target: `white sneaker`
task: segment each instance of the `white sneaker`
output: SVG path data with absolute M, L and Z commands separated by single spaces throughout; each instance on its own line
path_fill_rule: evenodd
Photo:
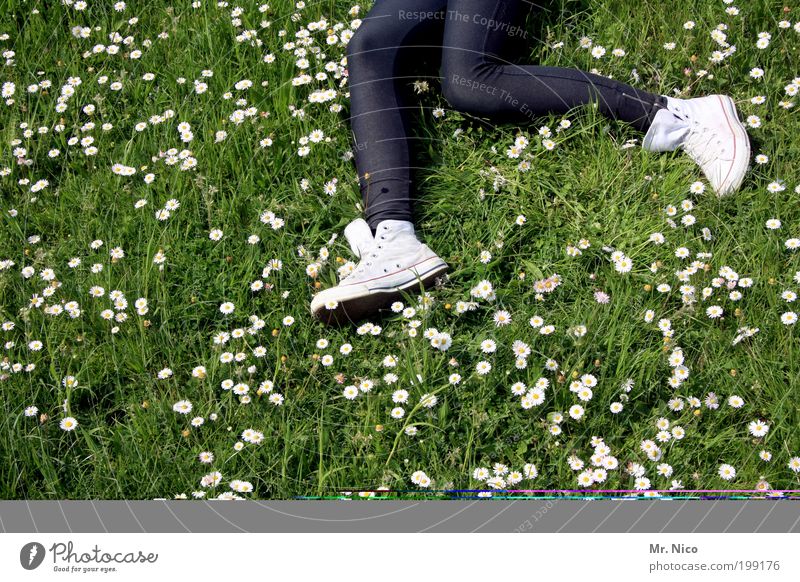
M 669 151 L 680 147 L 697 163 L 717 194 L 723 196 L 733 193 L 742 183 L 750 162 L 750 145 L 746 129 L 739 119 L 732 99 L 725 95 L 711 95 L 706 97 L 687 99 L 678 99 L 667 97 L 668 106 L 657 113 L 642 142 L 642 147 L 650 151 Z
M 417 240 L 412 222 L 393 220 L 386 220 L 379 223 L 374 238 L 368 224 L 362 219 L 357 219 L 349 224 L 345 231 L 345 235 L 354 253 L 360 256 L 360 262 L 352 273 L 340 281 L 337 286 L 319 292 L 312 299 L 311 310 L 314 315 L 326 323 L 356 321 L 402 298 L 402 293 L 428 286 L 448 270 L 448 265 L 426 245 Z

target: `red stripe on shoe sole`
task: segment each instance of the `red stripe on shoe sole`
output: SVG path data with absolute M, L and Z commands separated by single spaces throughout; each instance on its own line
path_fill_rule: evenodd
M 434 257 L 429 257 L 412 265 L 384 275 L 361 281 L 355 282 L 349 284 L 341 285 L 343 287 L 362 284 L 366 283 L 370 281 L 379 280 L 394 275 L 403 271 L 408 270 L 412 268 L 422 264 L 428 261 L 433 259 L 437 259 L 442 260 L 437 256 L 432 256 Z
M 733 160 L 726 175 L 721 184 L 721 186 L 725 184 L 729 177 L 736 162 L 736 155 L 737 147 L 736 132 L 734 129 L 728 116 L 727 110 L 721 96 L 717 96 L 723 111 L 723 113 L 733 136 Z
M 408 282 L 397 285 L 386 287 L 375 287 L 370 290 L 371 293 L 383 293 L 397 291 L 403 291 L 407 290 L 409 284 L 412 283 L 416 284 L 418 279 L 420 280 L 429 276 L 432 272 L 436 272 L 438 270 L 447 269 L 447 264 L 443 262 L 439 265 L 431 268 L 421 273 L 418 272 L 416 277 L 408 281 Z

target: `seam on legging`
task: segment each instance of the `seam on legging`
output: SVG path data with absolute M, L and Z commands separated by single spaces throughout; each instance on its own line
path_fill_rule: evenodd
M 616 94 L 618 100 L 623 97 L 629 97 L 649 107 L 643 107 L 643 114 L 648 120 L 652 120 L 654 110 L 655 106 L 664 107 L 656 101 L 650 102 L 630 94 L 611 84 L 593 79 L 584 76 L 586 82 L 590 85 L 604 88 Z M 546 86 L 546 82 L 542 79 L 552 78 L 569 81 L 578 82 L 582 81 L 571 76 L 561 75 L 557 73 L 547 72 L 540 74 L 536 74 L 525 71 L 520 72 L 506 71 L 509 67 L 514 67 L 519 65 L 510 64 L 512 65 L 503 65 L 503 71 L 498 73 L 498 76 L 507 75 L 515 77 L 520 77 L 527 76 L 540 81 Z M 595 89 L 599 98 L 610 108 L 610 104 L 599 90 Z M 615 118 L 618 117 L 618 112 L 615 112 Z M 584 71 L 574 69 L 579 73 Z M 617 109 L 619 109 L 619 103 L 617 103 Z
M 410 121 L 405 110 L 413 107 L 405 105 L 401 95 L 398 79 L 409 77 L 395 75 L 397 64 L 396 58 L 391 65 L 392 77 L 377 79 L 369 79 L 364 82 L 355 83 L 357 85 L 391 79 L 395 88 L 393 92 L 393 102 L 387 110 L 396 110 L 400 118 L 403 134 L 402 140 L 405 144 L 405 156 L 410 162 L 411 150 L 409 138 L 411 134 Z M 413 185 L 410 174 L 412 166 L 405 168 L 397 168 L 378 170 L 379 172 L 400 169 L 408 171 L 408 178 L 386 178 L 382 180 L 393 180 L 399 182 L 400 189 L 406 196 L 399 200 L 406 200 L 407 212 L 411 214 L 411 192 Z M 370 195 L 372 187 L 381 181 L 363 180 L 359 177 L 360 187 L 365 207 L 365 213 L 369 212 L 369 208 L 376 204 Z M 395 47 L 393 47 L 396 56 L 404 46 L 416 46 L 405 44 L 407 39 L 415 33 L 414 26 L 407 30 Z M 349 110 L 348 122 L 355 118 L 377 111 L 359 112 L 356 116 L 352 116 L 352 103 Z M 353 131 L 353 140 L 356 145 L 358 141 Z M 362 51 L 356 54 L 363 54 L 372 51 Z M 386 50 L 383 48 L 371 50 Z M 353 84 L 348 88 L 352 90 Z
M 551 88 L 536 75 L 526 71 L 522 68 L 526 65 L 521 65 L 503 59 L 495 58 L 490 59 L 486 58 L 485 64 L 490 65 L 490 70 L 497 71 L 501 66 L 505 71 L 496 75 L 506 75 L 518 77 L 525 76 L 542 81 L 542 85 L 550 90 L 554 95 L 559 96 L 558 93 Z M 613 111 L 613 107 L 601 92 L 597 90 L 597 98 L 605 104 L 609 111 Z M 561 75 L 548 73 L 542 76 L 567 80 L 577 82 L 581 82 L 573 77 L 565 77 Z M 453 50 L 460 50 L 485 56 L 485 53 L 471 49 L 457 47 L 443 47 Z M 617 93 L 617 100 L 619 97 L 619 91 L 612 87 L 604 83 L 596 83 L 596 85 L 604 87 L 609 90 Z M 507 72 L 508 69 L 518 69 L 523 72 L 517 73 Z M 588 75 L 589 73 L 575 69 L 579 72 Z M 591 83 L 591 80 L 586 79 L 586 82 Z M 527 65 L 528 66 L 538 66 L 536 65 Z M 446 77 L 440 77 L 442 80 Z M 562 100 L 566 106 L 567 103 Z
M 353 84 L 346 85 L 352 90 L 352 87 L 362 85 L 376 81 L 381 81 L 403 79 L 412 79 L 416 80 L 427 77 L 427 75 L 408 75 L 396 76 L 395 75 L 388 77 L 374 78 L 364 82 Z M 430 75 L 431 78 L 439 78 L 438 75 Z M 420 48 L 415 46 L 414 48 Z
M 504 0 L 496 2 L 494 10 L 491 17 L 491 22 L 498 22 L 498 13 L 500 12 L 501 8 L 505 9 L 505 4 Z M 488 39 L 490 34 L 490 29 L 487 25 L 482 41 L 481 46 L 481 53 L 486 56 L 486 47 L 488 43 Z M 502 11 L 505 13 L 505 10 Z
M 658 108 L 663 106 L 657 101 L 651 102 L 641 99 L 635 95 L 629 94 L 623 90 L 621 93 L 621 97 L 630 99 L 638 102 L 642 105 L 644 112 L 643 116 L 632 122 L 644 131 L 652 123 Z M 645 119 L 644 123 L 642 123 L 642 119 Z
M 361 175 L 357 176 L 359 181 L 366 181 L 370 185 L 389 180 L 398 181 L 404 181 L 404 178 L 394 177 L 381 177 L 375 180 L 371 178 L 377 174 L 397 170 L 407 170 L 411 171 L 418 170 L 423 170 L 430 169 L 426 166 L 415 166 L 410 165 L 406 166 L 397 166 L 389 168 L 385 168 L 371 172 L 366 172 L 371 176 L 368 180 Z
M 412 109 L 414 110 L 419 109 L 419 105 L 409 105 L 407 106 L 389 107 L 387 108 L 371 110 L 372 111 L 366 111 L 354 116 L 351 116 L 344 118 L 348 121 L 359 118 L 365 115 L 387 111 L 394 110 L 399 110 Z
M 502 72 L 497 74 L 518 77 L 526 76 L 536 78 L 544 77 L 561 79 L 571 81 L 580 82 L 581 80 L 571 76 L 565 76 L 554 73 L 533 74 L 524 70 L 516 71 L 512 69 L 521 69 L 525 66 L 538 66 L 547 67 L 547 65 L 523 65 L 510 62 L 505 62 L 494 57 L 490 58 L 492 59 L 487 58 L 490 64 L 494 65 L 495 71 L 499 68 L 503 68 Z M 619 89 L 610 84 L 585 77 L 587 83 L 594 84 L 619 93 Z M 466 49 L 462 47 L 444 46 L 440 48 L 454 50 L 468 50 L 485 56 L 485 46 L 488 35 L 488 31 L 483 42 L 482 52 Z M 442 75 L 431 75 L 431 78 L 436 78 L 440 83 L 447 78 Z M 414 45 L 420 48 L 435 48 L 437 45 Z M 371 79 L 369 82 L 381 80 L 393 79 L 396 77 L 386 77 L 379 79 Z M 580 73 L 593 74 L 577 69 L 569 69 Z M 407 77 L 403 76 L 402 78 L 418 78 L 418 76 L 411 76 Z M 351 87 L 363 84 L 362 82 L 355 85 L 349 85 Z
M 394 182 L 405 183 L 409 181 L 408 179 L 397 177 L 383 177 L 375 180 L 369 179 L 363 179 L 366 181 L 372 186 L 373 186 L 387 182 Z M 386 170 L 380 170 L 382 172 Z M 372 176 L 372 173 L 369 174 Z
M 398 198 L 394 198 L 383 201 L 377 204 L 371 204 L 367 210 L 367 214 L 370 215 L 375 214 L 377 208 L 388 205 L 392 203 L 404 200 L 404 198 L 400 197 Z M 386 208 L 381 208 L 378 212 L 394 212 L 398 210 L 396 208 L 384 209 Z
M 504 71 L 500 73 L 500 75 L 507 75 L 517 77 L 527 76 L 537 78 L 543 77 L 548 78 L 554 78 L 578 82 L 581 80 L 570 76 L 566 76 L 555 73 L 546 72 L 541 74 L 533 74 L 523 70 L 522 72 Z M 598 85 L 613 91 L 620 92 L 619 89 L 605 82 L 601 82 L 585 77 L 586 83 Z M 504 68 L 523 66 L 525 65 L 508 64 L 510 65 L 500 65 Z M 578 72 L 581 73 L 592 74 L 578 69 L 573 69 Z M 539 65 L 531 65 L 535 67 Z

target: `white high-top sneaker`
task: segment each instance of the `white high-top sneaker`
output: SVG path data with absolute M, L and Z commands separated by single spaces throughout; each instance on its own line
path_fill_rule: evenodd
M 745 127 L 739 120 L 733 100 L 727 95 L 711 95 L 706 97 L 687 99 L 667 97 L 668 107 L 658 111 L 642 142 L 642 147 L 649 151 L 669 151 L 681 147 L 699 166 L 719 197 L 733 193 L 742 183 L 750 162 L 750 144 Z
M 312 299 L 311 310 L 314 315 L 326 323 L 356 321 L 402 298 L 402 293 L 428 286 L 448 270 L 448 265 L 428 247 L 417 239 L 413 224 L 407 221 L 385 220 L 378 224 L 374 238 L 368 224 L 362 219 L 355 219 L 345 230 L 345 235 L 354 253 L 360 257 L 360 262 L 353 272 L 339 282 L 337 286 L 319 292 Z

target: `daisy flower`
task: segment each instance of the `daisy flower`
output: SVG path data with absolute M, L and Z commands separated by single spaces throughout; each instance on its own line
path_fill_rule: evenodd
M 476 366 L 476 373 L 480 375 L 486 375 L 491 371 L 492 367 L 490 363 L 486 361 L 480 361 Z
M 530 347 L 525 343 L 519 340 L 515 340 L 512 344 L 512 349 L 513 353 L 519 357 L 527 358 L 530 355 L 531 351 Z
M 580 405 L 575 404 L 569 410 L 569 414 L 573 419 L 578 420 L 582 418 L 584 414 L 584 408 Z
M 473 472 L 473 478 L 479 481 L 484 481 L 489 478 L 490 474 L 489 469 L 482 467 L 477 467 Z
M 729 405 L 734 408 L 740 408 L 745 405 L 744 404 L 744 400 L 740 397 L 736 395 L 733 395 L 729 397 L 728 402 Z
M 594 473 L 590 470 L 586 470 L 579 474 L 577 478 L 578 485 L 581 487 L 590 487 L 594 482 Z
M 431 408 L 437 404 L 438 400 L 437 395 L 429 394 L 424 394 L 420 399 L 420 404 L 424 407 Z
M 78 425 L 78 421 L 73 417 L 66 417 L 60 420 L 59 426 L 62 430 L 67 431 L 71 431 L 75 429 Z
M 481 344 L 481 351 L 484 353 L 492 353 L 496 351 L 496 342 L 490 339 L 485 339 Z
M 759 116 L 755 115 L 749 115 L 751 116 L 747 116 L 746 121 L 747 125 L 751 128 L 759 128 L 761 125 L 761 120 Z
M 504 310 L 499 310 L 494 313 L 493 319 L 497 327 L 508 325 L 513 321 L 509 312 Z
M 403 403 L 407 402 L 409 395 L 408 391 L 401 389 L 393 392 L 392 397 L 393 402 L 398 403 Z
M 180 400 L 173 405 L 173 410 L 178 413 L 183 414 L 188 414 L 192 409 L 192 403 L 187 400 Z
M 630 258 L 626 256 L 624 256 L 614 263 L 616 270 L 621 273 L 625 273 L 629 272 L 632 268 L 633 264 Z
M 597 290 L 594 294 L 595 301 L 600 304 L 608 304 L 610 301 L 610 297 L 607 293 Z
M 760 420 L 754 420 L 748 424 L 748 429 L 751 434 L 756 437 L 762 437 L 766 435 L 769 430 L 769 425 L 768 425 Z

